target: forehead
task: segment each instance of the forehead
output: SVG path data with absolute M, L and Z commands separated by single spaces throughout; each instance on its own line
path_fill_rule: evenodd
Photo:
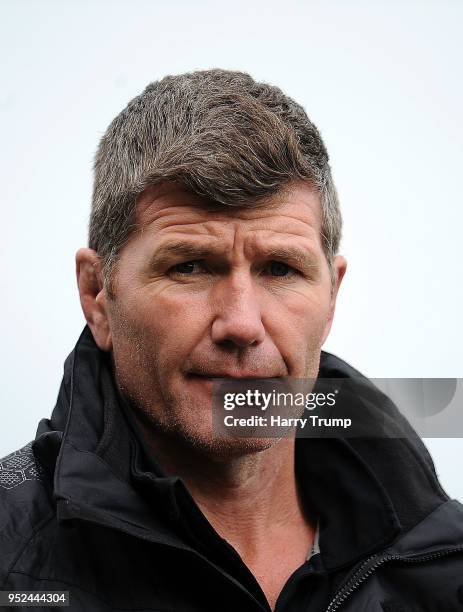
M 163 183 L 145 190 L 137 200 L 136 219 L 138 234 L 163 235 L 170 232 L 193 233 L 219 233 L 233 227 L 244 231 L 267 230 L 280 234 L 309 237 L 321 245 L 321 208 L 319 195 L 313 187 L 301 181 L 287 186 L 271 196 L 260 200 L 255 204 L 237 207 L 218 205 L 213 202 L 186 190 L 182 186 L 172 183 Z

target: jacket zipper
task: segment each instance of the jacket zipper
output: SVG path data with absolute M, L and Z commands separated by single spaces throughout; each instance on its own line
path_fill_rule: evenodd
M 396 560 L 411 563 L 415 563 L 422 562 L 447 555 L 455 552 L 459 552 L 463 551 L 463 546 L 462 546 L 430 554 L 417 557 L 405 557 L 398 555 L 387 555 L 380 558 L 362 575 L 359 576 L 367 564 L 378 555 L 373 555 L 364 562 L 356 573 L 345 586 L 340 589 L 327 607 L 326 612 L 333 612 L 339 608 L 351 594 L 358 587 L 381 565 L 388 561 Z

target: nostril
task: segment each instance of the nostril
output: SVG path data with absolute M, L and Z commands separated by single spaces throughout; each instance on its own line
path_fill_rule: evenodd
M 265 340 L 265 329 L 260 319 L 252 321 L 246 321 L 238 320 L 232 316 L 227 318 L 216 319 L 213 323 L 211 333 L 212 339 L 214 343 L 226 347 L 232 346 L 240 348 L 246 348 L 252 346 L 256 346 Z
M 463 584 L 462 584 L 458 587 L 457 592 L 457 598 L 459 603 L 462 604 L 463 604 Z

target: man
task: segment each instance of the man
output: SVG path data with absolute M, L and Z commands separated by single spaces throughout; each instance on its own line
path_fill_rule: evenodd
M 167 77 L 150 85 L 116 117 L 101 140 L 95 162 L 95 178 L 88 247 L 76 252 L 76 271 L 81 303 L 87 324 L 65 364 L 63 380 L 51 419 L 41 419 L 35 440 L 1 461 L 0 587 L 7 591 L 68 591 L 71 610 L 282 611 L 363 611 L 460 610 L 463 605 L 463 507 L 443 492 L 426 448 L 382 393 L 348 364 L 321 350 L 332 323 L 338 291 L 347 265 L 338 252 L 342 222 L 324 143 L 302 108 L 279 90 L 238 72 L 214 70 Z M 244 379 L 314 379 L 318 377 L 355 380 L 374 397 L 375 410 L 393 417 L 403 435 L 385 439 L 359 438 L 223 437 L 212 426 L 211 394 L 215 378 L 237 383 Z

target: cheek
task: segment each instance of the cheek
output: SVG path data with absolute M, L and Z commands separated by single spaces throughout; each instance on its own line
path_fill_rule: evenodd
M 174 367 L 189 354 L 203 333 L 208 310 L 206 301 L 198 295 L 187 296 L 165 291 L 154 295 L 148 292 L 128 300 L 126 307 L 126 314 L 121 314 L 122 325 L 128 333 L 122 333 L 128 338 L 135 339 L 145 356 L 150 356 L 167 369 Z
M 278 301 L 269 307 L 265 326 L 280 352 L 291 366 L 294 372 L 307 369 L 308 363 L 319 357 L 324 332 L 329 313 L 329 296 L 319 292 L 314 292 L 310 294 L 288 296 L 288 299 Z

